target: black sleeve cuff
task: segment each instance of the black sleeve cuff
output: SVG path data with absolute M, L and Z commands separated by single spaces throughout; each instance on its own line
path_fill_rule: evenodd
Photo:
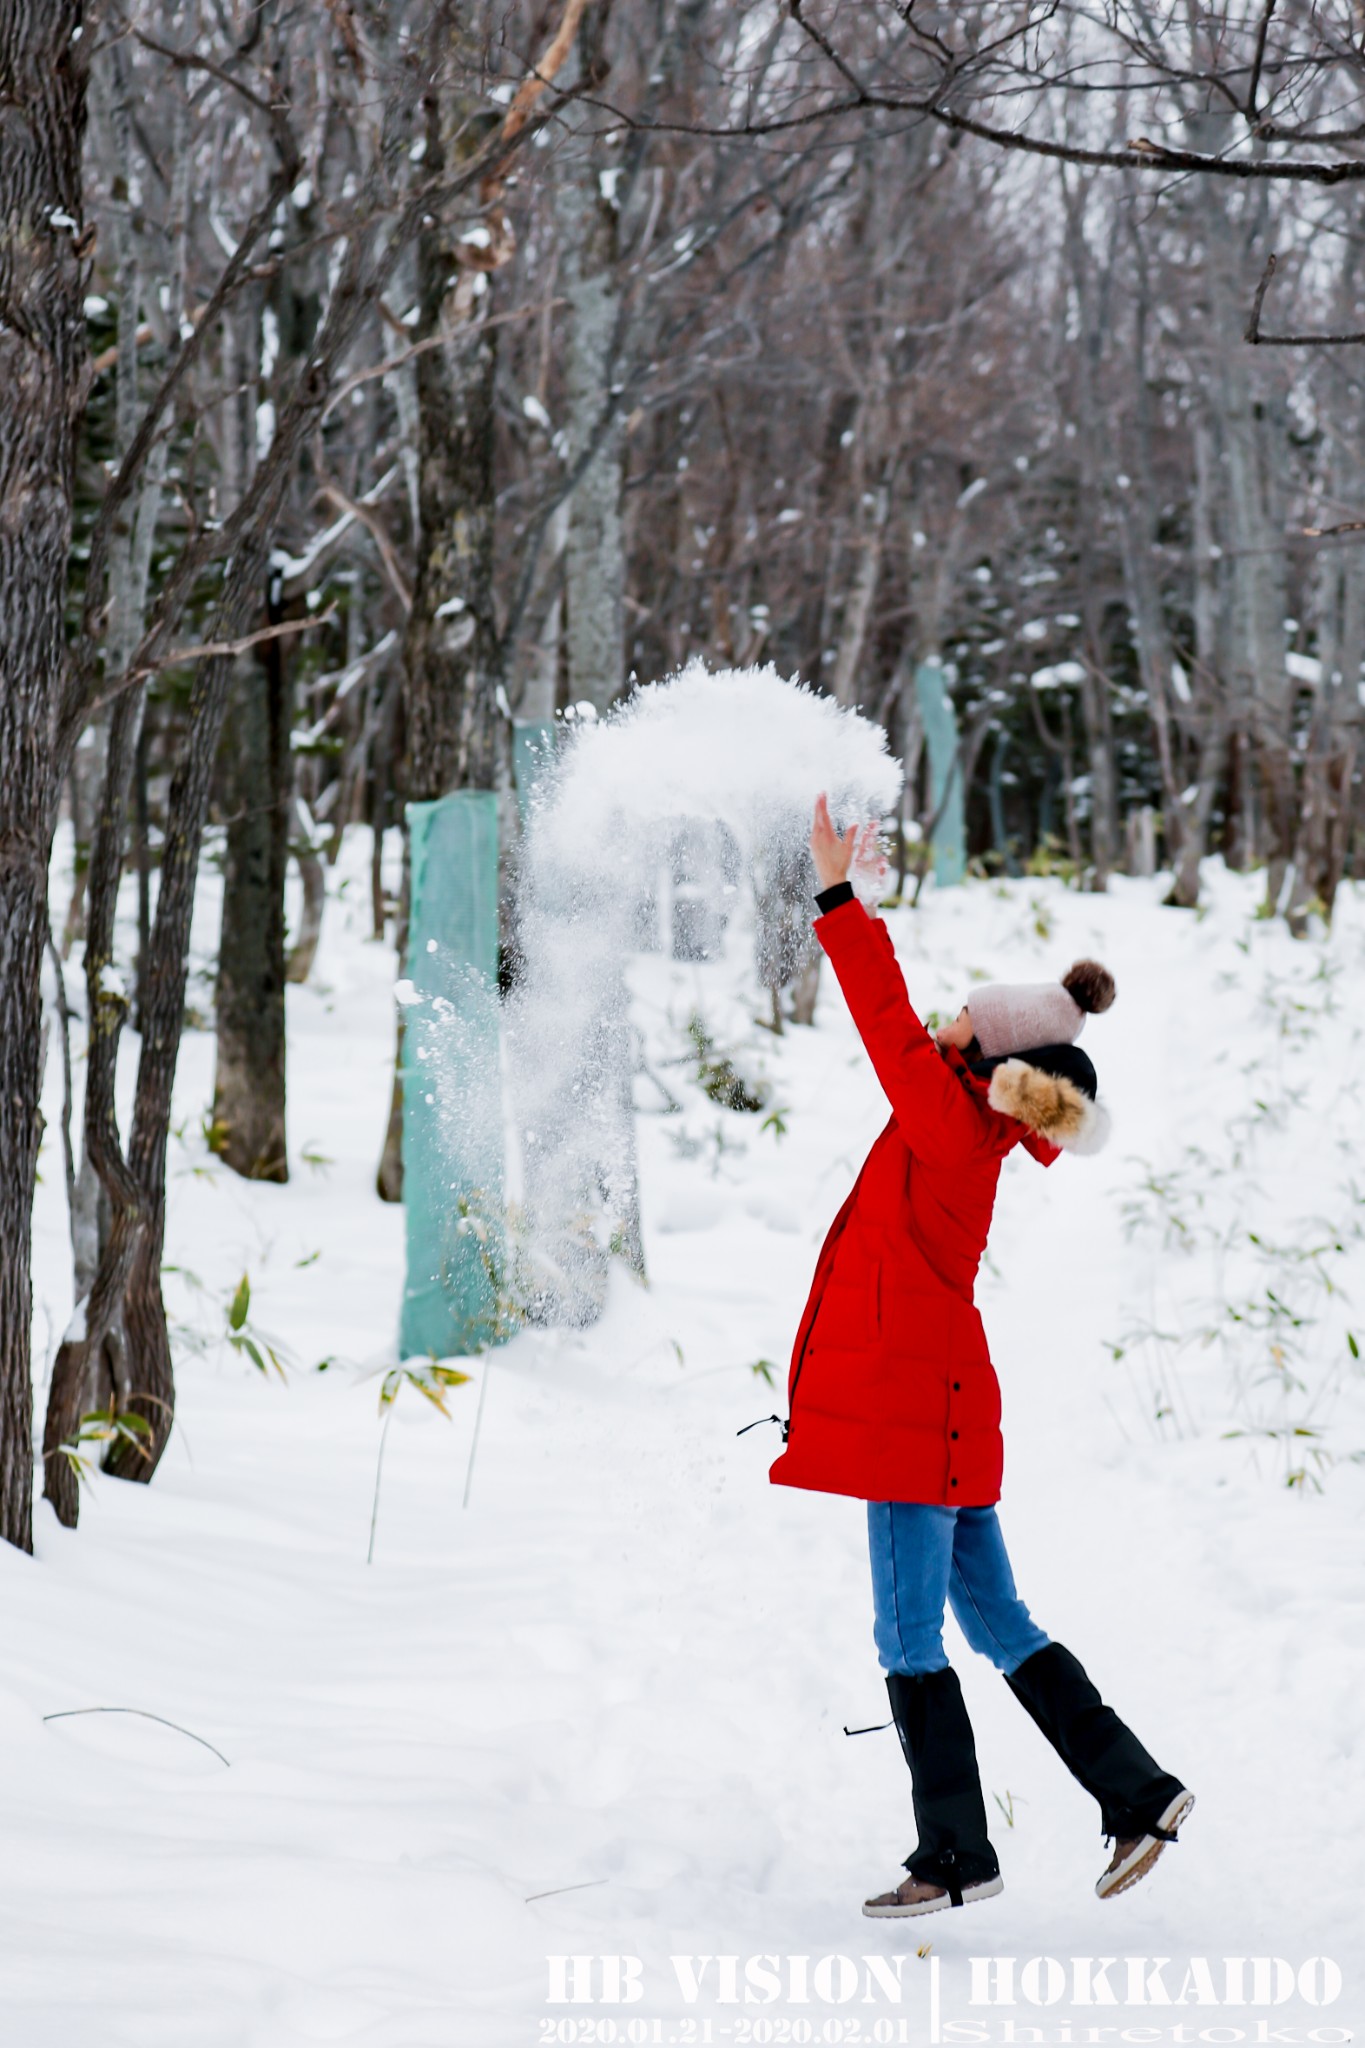
M 853 900 L 855 893 L 849 881 L 843 881 L 816 893 L 815 899 L 823 916 L 845 902 Z

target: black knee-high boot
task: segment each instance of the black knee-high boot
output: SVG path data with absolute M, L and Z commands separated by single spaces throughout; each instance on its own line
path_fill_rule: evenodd
M 1101 1805 L 1103 1832 L 1121 1841 L 1140 1836 L 1155 1827 L 1166 1808 L 1184 1789 L 1180 1780 L 1162 1772 L 1140 1742 L 1104 1701 L 1078 1660 L 1062 1645 L 1053 1641 L 1028 1658 L 1005 1680 L 1077 1780 Z
M 972 1729 L 956 1673 L 951 1668 L 922 1675 L 888 1674 L 887 1685 L 893 1718 L 912 1777 L 912 1800 L 918 1835 L 917 1848 L 903 1865 L 914 1878 L 946 1888 L 953 1905 L 962 1904 L 961 1889 L 998 1877 L 1000 1867 L 988 1835 Z

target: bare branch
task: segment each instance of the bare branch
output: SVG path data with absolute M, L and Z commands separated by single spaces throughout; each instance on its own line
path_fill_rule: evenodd
M 337 482 L 327 481 L 321 485 L 321 495 L 363 526 L 374 540 L 385 570 L 405 612 L 411 611 L 412 595 L 399 566 L 392 544 L 374 512 L 362 502 L 351 499 Z
M 274 121 L 278 113 L 278 108 L 241 81 L 226 67 L 199 52 L 178 50 L 163 44 L 135 27 L 132 32 L 136 40 L 149 50 L 168 59 L 177 68 L 200 71 L 214 77 L 247 100 Z
M 1246 97 L 1245 112 L 1248 120 L 1255 122 L 1256 114 L 1256 102 L 1264 60 L 1266 43 L 1271 18 L 1277 0 L 1266 0 L 1258 30 L 1253 66 Z
M 508 146 L 517 138 L 529 117 L 532 108 L 562 67 L 571 47 L 584 11 L 586 0 L 566 0 L 565 11 L 557 31 L 539 64 L 517 89 L 503 124 L 501 140 Z M 505 167 L 500 161 L 489 174 L 491 180 L 499 180 Z
M 1223 157 L 1169 148 L 1141 136 L 1122 149 L 1095 149 L 1034 136 L 1025 131 L 1000 129 L 944 105 L 935 97 L 919 98 L 861 91 L 797 114 L 738 124 L 710 124 L 687 121 L 640 120 L 625 108 L 592 94 L 582 94 L 584 103 L 598 108 L 627 130 L 645 133 L 675 133 L 704 138 L 742 140 L 774 136 L 860 111 L 920 116 L 956 132 L 973 135 L 1004 149 L 1092 167 L 1202 174 L 1251 182 L 1307 182 L 1329 187 L 1365 180 L 1365 160 L 1341 160 L 1325 163 Z
M 1277 256 L 1271 253 L 1255 293 L 1249 319 L 1244 332 L 1245 341 L 1254 346 L 1302 347 L 1359 345 L 1365 342 L 1365 330 L 1335 334 L 1314 333 L 1300 335 L 1286 334 L 1264 334 L 1260 329 L 1261 312 L 1268 287 L 1277 270 Z M 1304 528 L 1306 534 L 1319 536 L 1319 529 Z M 1321 530 L 1327 532 L 1354 530 L 1344 527 Z
M 1265 180 L 1307 182 L 1330 186 L 1365 179 L 1365 161 L 1346 160 L 1323 164 L 1300 160 L 1269 162 L 1259 159 L 1217 157 L 1192 151 L 1171 149 L 1140 136 L 1122 150 L 1092 150 L 1031 136 L 1024 132 L 997 129 L 947 108 L 931 105 L 924 110 L 935 120 L 956 131 L 974 134 L 1001 147 L 1079 164 L 1116 168 L 1190 172 L 1251 181 Z
M 336 615 L 336 606 L 331 606 L 325 611 L 297 620 L 281 622 L 231 640 L 201 643 L 175 649 L 160 657 L 143 660 L 133 665 L 107 690 L 91 701 L 87 708 L 87 716 L 92 716 L 122 695 L 127 688 L 162 670 L 217 657 L 233 657 L 258 644 L 305 631 L 329 623 Z
M 203 527 L 180 552 L 129 667 L 97 693 L 93 687 L 95 624 L 98 617 L 98 595 L 88 596 L 88 641 L 85 661 L 77 667 L 62 715 L 61 750 L 68 753 L 92 710 L 112 702 L 126 689 L 162 664 L 157 649 L 179 616 L 199 575 L 214 561 L 230 555 L 255 528 L 265 509 L 275 507 L 291 462 L 330 396 L 330 380 L 364 317 L 375 309 L 401 258 L 433 206 L 479 185 L 503 139 L 498 135 L 451 178 L 439 178 L 409 190 L 398 213 L 381 240 L 376 231 L 388 191 L 386 166 L 377 165 L 357 199 L 354 220 L 328 310 L 311 351 L 282 407 L 269 452 L 234 510 L 215 528 Z M 210 324 L 209 313 L 226 296 L 225 279 L 244 265 L 244 236 L 180 361 L 195 351 Z M 294 181 L 282 170 L 272 182 L 272 200 L 252 218 L 251 230 L 266 224 Z M 102 507 L 95 531 L 102 534 L 99 554 L 106 552 L 112 516 Z M 133 447 L 152 438 L 151 413 L 164 404 L 165 382 Z M 528 123 L 512 147 L 517 148 L 534 129 Z M 122 484 L 130 464 L 127 458 L 112 489 Z M 92 543 L 90 570 L 101 566 Z
M 512 246 L 510 234 L 502 217 L 500 203 L 511 154 L 523 132 L 535 106 L 562 67 L 570 51 L 586 5 L 586 0 L 567 0 L 560 24 L 541 60 L 517 89 L 501 128 L 499 142 L 503 152 L 486 173 L 481 186 L 480 200 L 491 216 L 489 223 L 493 250 L 510 257 Z
M 175 357 L 147 407 L 140 426 L 106 492 L 92 529 L 82 630 L 85 645 L 73 669 L 73 682 L 78 694 L 88 689 L 103 593 L 105 559 L 115 519 L 152 447 L 163 413 L 203 349 L 215 319 L 246 274 L 252 249 L 269 227 L 277 208 L 298 178 L 297 157 L 279 166 L 265 197 L 247 225 L 232 257 L 228 260 L 189 337 L 177 348 Z
M 324 421 L 352 391 L 365 383 L 385 376 L 428 350 L 458 342 L 458 338 L 442 331 L 425 337 L 380 363 L 358 370 L 341 383 L 322 414 Z M 486 316 L 480 323 L 481 330 L 540 316 L 563 305 L 563 298 L 554 298 L 539 304 L 516 308 L 501 314 Z M 381 306 L 380 311 L 388 316 L 388 309 Z
M 1271 252 L 1256 290 L 1244 337 L 1247 342 L 1254 345 L 1260 341 L 1259 324 L 1265 295 L 1277 268 L 1277 255 Z

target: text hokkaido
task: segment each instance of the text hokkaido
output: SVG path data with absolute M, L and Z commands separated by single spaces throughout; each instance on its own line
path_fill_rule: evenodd
M 1110 1957 L 973 1957 L 968 1960 L 967 2004 L 978 2007 L 1156 2008 L 1160 2007 L 1273 2008 L 1296 1998 L 1311 2007 L 1329 2007 L 1340 1995 L 1344 1979 L 1337 1963 L 1319 1955 L 1295 1964 L 1282 1957 Z M 821 1955 L 673 1955 L 668 1960 L 685 2004 L 722 2005 L 901 2004 L 908 1989 L 918 1999 L 918 1978 L 904 1979 L 905 1963 L 918 1960 L 903 1954 L 851 1956 L 838 1952 Z M 627 1954 L 548 1955 L 548 2004 L 630 2005 L 647 1996 L 643 1958 Z

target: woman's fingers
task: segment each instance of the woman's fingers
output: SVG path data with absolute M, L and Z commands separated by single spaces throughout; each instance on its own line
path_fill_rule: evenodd
M 822 792 L 816 797 L 809 843 L 822 877 L 845 880 L 854 866 L 867 871 L 884 872 L 886 864 L 880 841 L 880 828 L 877 821 L 855 822 L 842 832 L 835 826 L 830 816 L 827 793 Z
M 813 851 L 830 852 L 841 843 L 830 817 L 826 795 L 822 791 L 816 799 L 813 823 L 809 842 Z

